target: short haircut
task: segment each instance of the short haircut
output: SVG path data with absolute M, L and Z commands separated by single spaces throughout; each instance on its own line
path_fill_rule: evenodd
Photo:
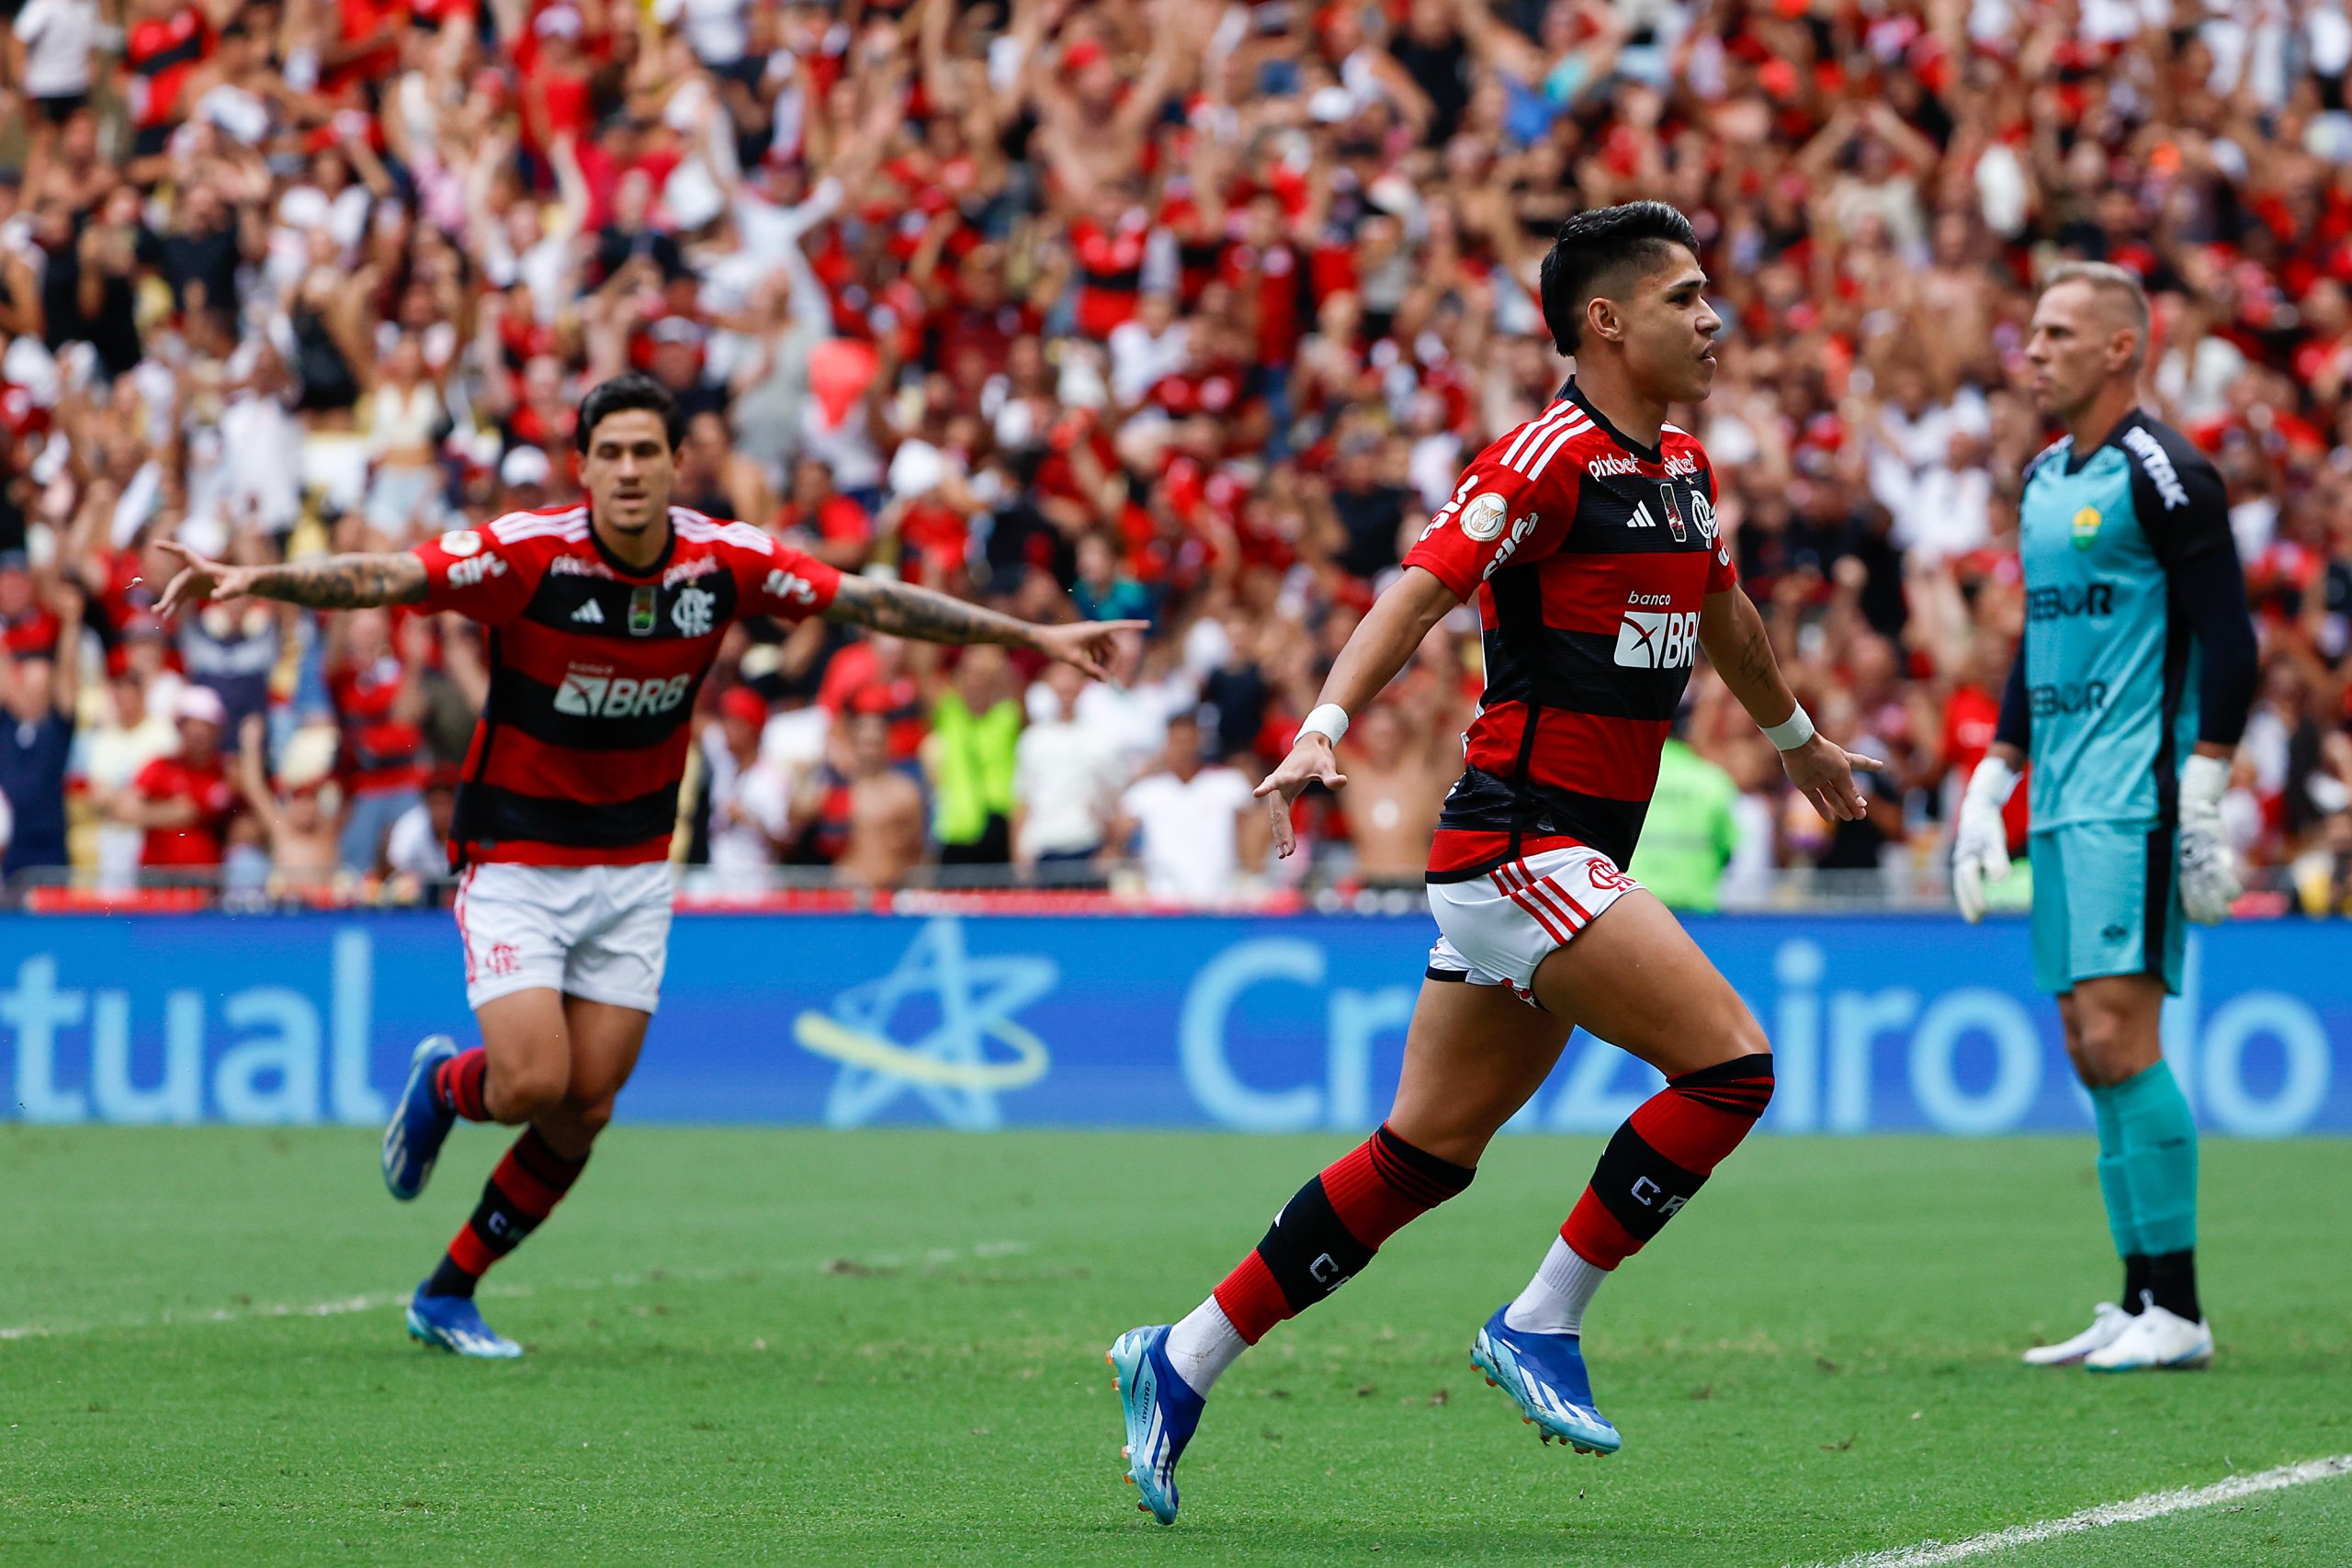
M 2107 299 L 2122 306 L 2139 336 L 2132 367 L 2136 372 L 2145 361 L 2152 332 L 2152 316 L 2149 299 L 2138 275 L 2114 263 L 2070 260 L 2052 265 L 2041 276 L 2040 294 L 2045 294 L 2059 285 L 2071 282 L 2083 282 Z
M 1699 243 L 1690 220 L 1679 209 L 1662 201 L 1644 200 L 1577 213 L 1563 222 L 1541 266 L 1540 295 L 1544 317 L 1556 349 L 1565 355 L 1577 352 L 1588 303 L 1670 260 L 1670 252 L 1679 247 L 1695 257 Z
M 642 372 L 630 371 L 604 381 L 592 389 L 583 400 L 575 430 L 575 449 L 583 456 L 589 451 L 596 426 L 608 417 L 623 412 L 646 411 L 661 415 L 671 449 L 676 450 L 684 439 L 685 425 L 673 393 L 659 381 Z

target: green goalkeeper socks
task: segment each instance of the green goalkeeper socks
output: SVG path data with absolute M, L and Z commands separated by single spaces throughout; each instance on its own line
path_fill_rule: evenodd
M 2153 1258 L 2187 1251 L 2196 1245 L 2196 1201 L 2199 1163 L 2197 1134 L 2190 1108 L 2167 1064 L 2161 1060 L 2133 1077 L 2105 1091 L 2120 1133 L 2123 1179 L 2139 1251 Z
M 2093 1087 L 2088 1089 L 2095 1119 L 2098 1148 L 2097 1174 L 2117 1253 L 2127 1259 L 2143 1255 L 2132 1208 L 2121 1122 L 2115 1104 L 2116 1089 Z M 2126 1309 L 2136 1313 L 2140 1305 L 2135 1298 L 2125 1303 Z

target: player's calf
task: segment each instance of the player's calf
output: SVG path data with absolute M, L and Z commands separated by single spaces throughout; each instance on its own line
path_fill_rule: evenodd
M 1414 1148 L 1384 1125 L 1371 1138 L 1309 1180 L 1281 1211 L 1260 1243 L 1170 1334 L 1166 1352 L 1174 1370 L 1195 1393 L 1204 1394 L 1230 1363 L 1279 1323 L 1322 1301 L 1367 1266 L 1382 1243 L 1408 1222 L 1466 1189 L 1476 1172 Z
M 1476 1172 L 1416 1148 L 1384 1125 L 1369 1139 L 1306 1183 L 1282 1210 L 1261 1242 L 1216 1288 L 1209 1300 L 1171 1334 L 1170 1359 L 1196 1391 L 1204 1392 L 1242 1347 L 1254 1344 L 1277 1324 L 1319 1303 L 1369 1264 L 1381 1244 L 1412 1220 L 1466 1189 Z M 1226 1327 L 1194 1323 L 1211 1310 Z
M 423 1297 L 472 1297 L 483 1273 L 522 1243 L 548 1216 L 575 1183 L 587 1160 L 584 1153 L 576 1158 L 559 1150 L 536 1126 L 525 1130 L 493 1171 L 471 1216 L 452 1239 L 443 1259 L 416 1292 Z

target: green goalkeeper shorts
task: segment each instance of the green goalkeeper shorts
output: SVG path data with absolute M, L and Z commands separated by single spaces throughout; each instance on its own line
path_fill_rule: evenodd
M 2067 994 L 2080 979 L 2147 973 L 2160 978 L 2169 995 L 2180 991 L 2187 925 L 2176 875 L 2176 834 L 2170 827 L 2084 822 L 2031 833 L 2028 850 L 2033 876 L 2032 925 L 2035 977 L 2038 987 L 2053 994 Z

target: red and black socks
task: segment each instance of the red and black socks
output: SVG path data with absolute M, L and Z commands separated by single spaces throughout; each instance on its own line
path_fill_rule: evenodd
M 435 1071 L 432 1086 L 433 1096 L 440 1105 L 463 1120 L 481 1122 L 492 1120 L 486 1108 L 485 1092 L 487 1059 L 485 1051 L 477 1045 L 445 1061 Z
M 1416 1217 L 1464 1190 L 1476 1173 L 1408 1145 L 1384 1125 L 1366 1142 L 1312 1179 L 1285 1206 L 1261 1241 L 1216 1288 L 1212 1297 L 1171 1331 L 1167 1353 L 1194 1391 L 1203 1393 L 1241 1349 L 1260 1339 L 1272 1325 L 1318 1303 L 1364 1267 L 1386 1239 Z
M 1773 1083 L 1772 1058 L 1768 1053 L 1748 1055 L 1668 1079 L 1665 1089 L 1644 1103 L 1615 1133 L 1562 1231 L 1563 1239 L 1582 1258 L 1602 1270 L 1611 1269 L 1644 1246 L 1702 1187 L 1715 1166 L 1744 1139 L 1770 1101 Z
M 575 1160 L 559 1153 L 535 1127 L 526 1127 L 495 1168 L 471 1217 L 452 1240 L 444 1258 L 422 1290 L 423 1294 L 471 1296 L 481 1275 L 541 1224 L 573 1184 L 587 1162 L 584 1156 Z

